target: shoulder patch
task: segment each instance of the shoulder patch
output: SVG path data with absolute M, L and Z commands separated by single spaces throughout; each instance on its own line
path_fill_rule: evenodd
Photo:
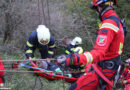
M 97 45 L 101 46 L 105 46 L 107 41 L 107 36 L 99 35 L 98 36 L 96 41 Z
M 104 34 L 107 35 L 108 31 L 109 30 L 104 30 L 103 28 L 100 32 L 100 34 Z

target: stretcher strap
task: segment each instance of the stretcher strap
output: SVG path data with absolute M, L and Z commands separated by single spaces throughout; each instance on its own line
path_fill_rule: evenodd
M 98 69 L 96 64 L 92 64 L 93 69 L 94 69 L 99 76 L 105 81 L 112 87 L 113 87 L 113 82 L 112 82 L 105 76 L 104 75 L 99 69 Z

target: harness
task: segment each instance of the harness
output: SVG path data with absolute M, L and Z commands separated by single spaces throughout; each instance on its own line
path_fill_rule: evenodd
M 102 67 L 102 69 L 106 69 L 117 70 L 119 66 L 119 65 L 123 64 L 121 62 L 121 57 L 119 56 L 117 57 L 116 57 L 112 59 L 108 60 L 104 60 L 97 63 L 98 66 Z
M 113 84 L 105 75 L 104 77 L 103 73 L 97 68 L 96 64 L 92 64 L 92 67 L 98 75 L 99 76 L 100 76 L 99 80 L 100 79 L 99 81 L 99 83 L 101 79 L 100 78 L 102 78 L 102 80 L 106 81 L 112 88 Z
M 115 76 L 116 77 L 113 76 L 110 78 L 105 77 L 105 76 L 102 72 L 98 70 L 93 67 L 96 72 L 98 75 L 100 86 L 101 90 L 104 90 L 106 87 L 107 83 L 112 87 L 114 84 L 114 87 L 117 82 L 119 78 L 119 74 L 121 69 L 121 65 L 122 65 L 120 56 L 117 57 L 113 58 L 113 59 L 101 61 L 96 64 L 101 67 L 103 68 L 101 69 L 108 69 L 116 71 Z M 110 80 L 114 79 L 114 83 L 110 81 Z

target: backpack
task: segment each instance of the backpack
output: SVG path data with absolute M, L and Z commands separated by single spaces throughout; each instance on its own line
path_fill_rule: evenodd
M 120 20 L 120 19 L 115 16 L 111 16 L 107 18 L 104 19 L 110 19 L 114 21 L 117 25 L 119 27 L 120 26 L 119 21 L 121 23 L 123 28 L 124 34 L 125 38 L 126 37 L 128 30 L 127 32 L 126 26 L 125 19 Z

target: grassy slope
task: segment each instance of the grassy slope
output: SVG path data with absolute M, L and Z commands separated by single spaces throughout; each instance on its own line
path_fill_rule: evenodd
M 6 82 L 6 87 L 11 87 L 11 90 L 31 90 L 32 88 L 33 87 L 34 87 L 35 78 L 38 77 L 34 74 L 30 73 L 16 73 L 6 72 L 5 76 Z M 53 81 L 49 81 L 42 77 L 40 77 L 43 83 L 43 87 L 42 90 L 63 90 L 63 82 L 59 80 L 57 81 L 58 80 Z M 16 53 L 12 54 L 8 55 L 10 54 L 4 52 L 0 52 L 0 56 L 4 59 L 18 59 L 21 53 L 17 53 L 16 55 Z M 37 82 L 36 88 L 33 90 L 39 90 L 40 86 L 41 85 L 39 79 Z M 6 68 L 7 70 L 11 69 L 11 63 L 9 64 L 10 63 L 5 63 L 5 67 L 7 67 L 8 64 L 8 68 Z M 70 84 L 66 83 L 65 84 L 66 90 L 68 90 L 68 85 Z

